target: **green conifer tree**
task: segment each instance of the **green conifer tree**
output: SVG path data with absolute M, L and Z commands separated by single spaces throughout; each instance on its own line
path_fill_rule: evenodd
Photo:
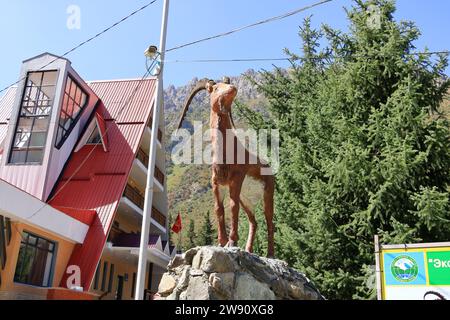
M 210 211 L 206 211 L 205 214 L 204 219 L 199 235 L 199 245 L 205 246 L 208 245 L 212 245 L 215 237 L 213 226 L 210 219 Z
M 189 248 L 192 248 L 196 246 L 196 237 L 194 220 L 192 219 L 190 219 L 188 230 L 188 235 L 187 233 L 188 240 L 188 244 Z
M 309 275 L 329 299 L 374 298 L 374 289 L 367 286 L 367 280 L 373 273 L 374 257 L 373 236 L 379 234 L 383 243 L 400 243 L 450 241 L 450 145 L 449 124 L 439 111 L 450 85 L 445 72 L 448 62 L 447 55 L 418 54 L 414 44 L 421 33 L 412 22 L 398 22 L 394 20 L 395 3 L 388 0 L 356 1 L 352 9 L 348 10 L 349 32 L 342 32 L 325 25 L 318 30 L 311 27 L 310 18 L 306 20 L 300 31 L 302 56 L 288 52 L 292 62 L 291 69 L 263 72 L 264 80 L 259 86 L 270 102 L 270 116 L 268 121 L 245 107 L 238 108 L 253 126 L 275 128 L 280 131 L 280 169 L 277 176 L 276 213 L 277 227 L 276 234 L 277 256 Z

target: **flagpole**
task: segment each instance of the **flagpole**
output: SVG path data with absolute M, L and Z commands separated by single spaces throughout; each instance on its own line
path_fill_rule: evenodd
M 165 52 L 169 6 L 169 0 L 164 0 L 159 51 L 160 49 L 160 72 L 157 76 L 157 86 L 156 91 L 157 93 L 153 109 L 151 136 L 149 150 L 149 162 L 147 174 L 145 197 L 143 214 L 139 252 L 139 256 L 135 296 L 135 300 L 144 300 L 145 281 L 147 272 L 148 247 L 150 228 L 153 197 L 153 190 L 154 170 L 156 159 L 156 144 L 158 133 L 159 125 L 160 109 L 163 105 L 163 79 Z

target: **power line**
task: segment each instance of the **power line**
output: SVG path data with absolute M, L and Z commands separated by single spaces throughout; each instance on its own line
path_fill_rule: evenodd
M 279 20 L 295 15 L 302 12 L 330 2 L 334 0 L 324 0 L 319 2 L 318 2 L 311 5 L 294 10 L 287 13 L 266 19 L 247 25 L 238 28 L 222 33 L 204 38 L 174 47 L 165 51 L 168 52 L 180 49 L 189 46 L 214 39 L 226 36 L 253 27 Z
M 243 58 L 221 59 L 204 59 L 182 60 L 165 60 L 164 63 L 210 63 L 231 62 L 253 62 L 276 61 L 294 61 L 298 59 L 294 58 L 286 58 L 288 57 L 283 58 L 279 57 L 280 58 Z M 429 52 L 417 52 L 405 54 L 405 56 L 432 55 L 450 54 L 450 51 L 431 51 Z M 312 57 L 311 59 L 337 58 L 339 58 L 339 56 L 328 55 L 330 56 L 326 56 L 320 57 L 322 56 Z M 355 54 L 355 56 L 362 56 L 364 57 L 368 55 L 363 55 Z M 299 60 L 307 58 L 302 57 L 298 57 Z
M 269 61 L 287 61 L 290 59 L 288 58 L 240 58 L 236 59 L 209 59 L 189 60 L 165 60 L 166 63 L 205 63 L 224 62 L 248 62 Z
M 97 34 L 86 40 L 77 45 L 54 59 L 37 70 L 38 71 L 43 69 L 54 63 L 56 61 L 67 56 L 68 55 L 81 47 L 104 34 L 122 23 L 138 13 L 144 10 L 154 3 L 159 0 L 154 0 L 134 11 L 129 14 Z M 8 89 L 13 86 L 18 84 L 22 81 L 26 79 L 26 77 L 24 77 L 10 85 L 0 90 L 0 94 Z

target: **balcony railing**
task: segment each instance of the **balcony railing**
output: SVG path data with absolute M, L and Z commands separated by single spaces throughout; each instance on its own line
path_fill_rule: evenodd
M 148 167 L 149 161 L 149 156 L 140 148 L 137 153 L 137 159 L 138 159 L 146 166 L 144 167 Z
M 165 227 L 166 221 L 166 217 L 159 211 L 154 207 L 152 209 L 152 218 L 162 226 Z
M 138 207 L 141 209 L 143 209 L 144 205 L 144 197 L 134 188 L 129 185 L 127 185 L 124 192 L 124 196 L 127 198 Z
M 144 209 L 144 205 L 145 199 L 140 193 L 138 190 L 129 185 L 127 185 L 124 192 L 124 197 L 128 198 L 128 199 L 138 207 L 143 210 Z M 165 227 L 166 221 L 166 216 L 164 215 L 158 210 L 154 207 L 152 207 L 152 212 L 151 214 L 152 218 L 162 226 Z
M 162 142 L 162 140 L 163 134 L 161 129 L 159 128 L 158 127 L 158 131 L 157 138 L 160 143 Z M 152 122 L 152 117 L 150 117 L 148 122 L 147 125 L 150 129 L 152 129 L 152 125 L 153 121 Z
M 136 158 L 141 161 L 142 164 L 144 164 L 144 166 L 148 168 L 149 160 L 149 156 L 140 148 L 137 153 L 137 154 Z M 157 181 L 161 183 L 161 185 L 164 185 L 165 176 L 159 168 L 155 166 L 155 169 L 154 176 L 157 180 Z
M 155 169 L 154 176 L 161 185 L 164 186 L 164 183 L 165 177 L 161 170 L 157 167 L 155 165 Z

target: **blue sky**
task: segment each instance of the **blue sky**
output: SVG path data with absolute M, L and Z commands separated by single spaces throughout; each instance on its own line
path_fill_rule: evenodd
M 75 45 L 100 31 L 150 0 L 113 1 L 109 0 L 42 0 L 38 1 L 26 0 L 7 1 L 2 0 L 0 14 L 0 35 L 3 44 L 0 53 L 0 88 L 4 87 L 17 80 L 22 60 L 46 51 L 60 55 Z M 68 56 L 74 67 L 84 79 L 90 80 L 140 77 L 145 71 L 143 51 L 150 44 L 158 44 L 163 0 L 158 0 L 155 4 L 106 34 Z M 248 58 L 283 58 L 283 47 L 298 52 L 299 46 L 298 27 L 305 16 L 312 14 L 315 26 L 325 22 L 336 28 L 345 29 L 347 25 L 346 17 L 343 7 L 351 6 L 352 0 L 334 0 L 333 2 L 283 20 L 249 29 L 229 36 L 172 52 L 165 57 L 169 60 Z M 317 0 L 171 0 L 167 45 L 168 48 L 193 40 L 225 31 L 317 2 Z M 448 19 L 450 8 L 450 0 L 397 0 L 397 19 L 414 20 L 423 33 L 416 45 L 420 48 L 427 47 L 433 50 L 450 50 Z M 224 75 L 237 75 L 248 69 L 272 69 L 272 62 L 208 63 L 167 63 L 165 71 L 165 86 L 171 84 L 182 85 L 195 76 L 202 77 L 218 78 Z M 69 30 L 66 25 L 68 15 L 66 11 L 69 5 L 78 5 L 81 10 L 81 29 Z M 285 62 L 275 62 L 279 66 L 286 66 Z

